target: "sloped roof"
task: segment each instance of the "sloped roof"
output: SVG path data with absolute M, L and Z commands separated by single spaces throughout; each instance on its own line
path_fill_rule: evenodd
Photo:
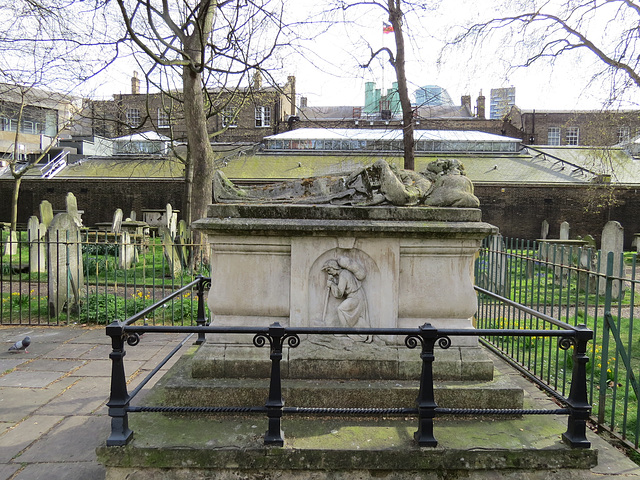
M 170 138 L 160 134 L 154 131 L 149 131 L 145 132 L 141 132 L 137 133 L 116 138 L 112 139 L 115 141 L 133 142 L 146 141 L 160 141 L 167 142 L 171 140 Z

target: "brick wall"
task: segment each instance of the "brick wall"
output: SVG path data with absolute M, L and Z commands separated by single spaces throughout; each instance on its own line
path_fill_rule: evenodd
M 549 238 L 559 238 L 559 224 L 566 220 L 571 225 L 571 238 L 592 234 L 598 241 L 603 227 L 608 220 L 620 221 L 625 230 L 625 247 L 630 249 L 633 234 L 640 231 L 640 188 L 618 188 L 614 190 L 608 187 L 589 185 L 549 186 L 475 184 L 475 191 L 480 200 L 484 221 L 499 227 L 504 236 L 533 240 L 539 238 L 543 220 L 547 220 L 550 226 Z M 184 184 L 180 181 L 103 180 L 90 182 L 79 180 L 35 180 L 25 179 L 22 184 L 19 206 L 19 223 L 26 223 L 30 215 L 39 215 L 39 204 L 44 199 L 50 200 L 55 210 L 64 210 L 66 193 L 72 191 L 77 198 L 79 209 L 84 210 L 83 218 L 85 225 L 89 226 L 99 222 L 111 221 L 115 208 L 121 208 L 126 217 L 133 208 L 141 219 L 141 210 L 149 208 L 164 208 L 168 202 L 176 209 L 183 210 Z M 0 203 L 0 221 L 8 222 L 10 218 L 10 200 L 13 184 L 10 180 L 1 180 L 0 185 L 0 198 L 8 200 Z M 612 207 L 597 208 L 613 193 L 616 203 Z

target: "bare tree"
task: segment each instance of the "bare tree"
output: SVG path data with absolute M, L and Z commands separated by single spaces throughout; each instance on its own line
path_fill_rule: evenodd
M 482 46 L 484 41 L 496 38 L 503 47 L 503 55 L 510 55 L 513 67 L 527 67 L 544 60 L 552 62 L 569 55 L 589 54 L 603 67 L 593 75 L 593 79 L 606 78 L 611 89 L 610 103 L 614 103 L 627 89 L 640 87 L 640 5 L 631 0 L 610 0 L 602 1 L 580 0 L 564 0 L 557 2 L 533 0 L 525 2 L 506 3 L 495 7 L 503 10 L 504 14 L 465 26 L 450 43 L 450 46 Z
M 215 100 L 217 90 L 232 91 L 248 80 L 248 76 L 268 61 L 279 46 L 282 33 L 282 3 L 275 0 L 196 0 L 180 2 L 153 2 L 145 0 L 117 0 L 127 31 L 127 38 L 149 61 L 145 76 L 152 79 L 159 69 L 159 76 L 169 81 L 156 84 L 165 92 L 172 91 L 166 85 L 171 82 L 178 84 L 186 128 L 188 151 L 185 161 L 186 203 L 185 219 L 189 221 L 205 217 L 207 205 L 212 201 L 212 184 L 214 169 L 214 156 L 207 127 L 207 118 L 213 105 L 220 112 L 226 105 Z
M 115 46 L 109 39 L 105 25 L 100 12 L 101 4 L 91 4 L 76 0 L 59 1 L 55 0 L 17 0 L 0 5 L 0 90 L 2 96 L 2 128 L 5 142 L 10 143 L 4 149 L 10 172 L 14 180 L 14 188 L 11 203 L 11 231 L 16 230 L 19 194 L 21 182 L 26 173 L 45 159 L 51 148 L 57 144 L 58 137 L 71 124 L 73 113 L 72 93 L 111 63 L 116 54 L 106 55 L 106 45 Z M 24 137 L 30 136 L 43 139 L 29 151 L 24 150 Z M 89 55 L 93 47 L 99 47 L 102 55 Z M 32 155 L 29 162 L 24 161 L 28 152 Z

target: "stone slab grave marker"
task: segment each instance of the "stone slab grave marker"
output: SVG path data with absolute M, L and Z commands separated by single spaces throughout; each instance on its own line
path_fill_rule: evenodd
M 547 220 L 543 220 L 541 228 L 541 239 L 547 239 L 549 231 L 549 224 Z
M 81 213 L 78 209 L 77 204 L 77 200 L 75 196 L 72 192 L 68 192 L 65 199 L 66 205 L 66 211 L 73 217 L 75 222 L 78 227 L 82 227 Z
M 46 200 L 43 200 L 40 205 L 40 216 L 41 222 L 47 229 L 52 222 L 54 215 L 52 206 L 50 202 Z
M 487 269 L 484 273 L 484 282 L 485 288 L 502 296 L 509 297 L 509 288 L 507 262 L 504 255 L 505 249 L 504 241 L 502 236 L 499 232 L 490 236 L 487 243 L 489 247 L 489 265 L 487 265 Z
M 75 218 L 70 213 L 61 213 L 54 217 L 47 231 L 48 295 L 50 317 L 58 317 L 66 306 L 67 311 L 72 311 L 78 308 L 84 288 L 84 277 L 81 236 Z
M 28 221 L 27 225 L 29 246 L 29 269 L 30 273 L 42 273 L 46 271 L 46 252 L 45 243 L 46 227 L 39 220 L 37 216 L 31 216 Z
M 607 260 L 609 252 L 613 252 L 613 276 L 618 278 L 621 274 L 621 259 L 623 251 L 624 239 L 624 230 L 618 221 L 609 221 L 604 226 L 601 239 L 601 249 L 600 274 L 606 274 L 607 270 Z M 620 280 L 614 280 L 612 283 L 612 298 L 615 299 L 621 298 L 624 294 L 623 287 Z M 598 282 L 598 291 L 600 295 L 604 295 L 606 291 L 606 281 L 601 277 Z
M 568 222 L 565 221 L 561 223 L 560 228 L 560 234 L 559 238 L 562 240 L 568 240 L 569 238 L 570 230 L 570 226 Z
M 137 246 L 133 243 L 130 232 L 123 231 L 118 235 L 119 251 L 119 268 L 124 269 L 128 269 L 137 262 L 138 258 Z
M 16 255 L 18 251 L 18 241 L 17 232 L 14 230 L 10 230 L 8 235 L 5 241 L 3 251 L 3 255 Z
M 175 244 L 169 231 L 165 226 L 159 228 L 159 233 L 161 234 L 164 254 L 166 260 L 173 278 L 176 278 L 182 274 L 182 264 L 180 252 L 180 246 Z
M 119 208 L 117 208 L 114 213 L 111 229 L 113 233 L 119 234 L 121 231 L 122 222 L 123 216 L 123 211 Z

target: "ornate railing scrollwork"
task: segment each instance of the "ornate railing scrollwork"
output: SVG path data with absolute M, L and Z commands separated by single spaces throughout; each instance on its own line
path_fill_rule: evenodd
M 140 340 L 140 336 L 137 332 L 133 332 L 131 333 L 126 333 L 126 343 L 130 346 L 135 346 L 139 344 Z
M 281 349 L 285 343 L 291 348 L 295 348 L 299 346 L 300 342 L 300 337 L 296 334 L 285 334 L 281 337 L 275 337 L 267 333 L 257 333 L 253 338 L 253 342 L 254 346 L 260 348 L 265 346 L 268 342 L 271 348 Z
M 558 348 L 565 351 L 572 347 L 576 345 L 576 339 L 573 337 L 566 337 L 564 336 L 559 338 L 558 343 Z

